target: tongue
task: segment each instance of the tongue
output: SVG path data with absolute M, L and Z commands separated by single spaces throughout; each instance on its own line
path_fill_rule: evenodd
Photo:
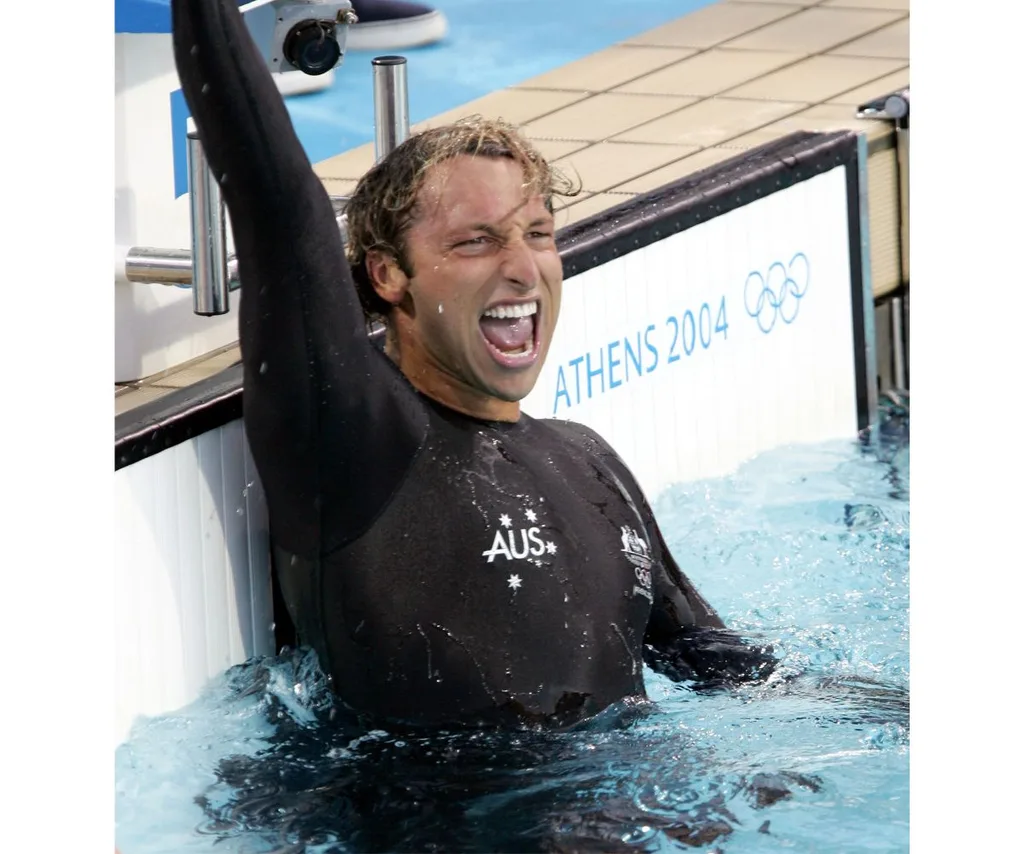
M 480 325 L 484 336 L 492 346 L 501 351 L 512 351 L 519 350 L 532 340 L 534 328 L 534 320 L 532 316 L 517 318 L 506 318 L 502 319 L 487 317 L 481 318 Z

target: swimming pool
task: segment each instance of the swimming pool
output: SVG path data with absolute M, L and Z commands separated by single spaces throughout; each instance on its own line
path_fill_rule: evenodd
M 906 851 L 909 846 L 909 414 L 890 406 L 872 442 L 836 442 L 783 449 L 760 455 L 729 477 L 675 486 L 654 503 L 661 526 L 677 559 L 730 625 L 772 642 L 781 658 L 780 674 L 765 686 L 702 694 L 646 671 L 650 702 L 625 702 L 569 732 L 439 733 L 428 738 L 350 731 L 336 723 L 322 677 L 310 656 L 298 651 L 248 662 L 216 678 L 198 701 L 175 713 L 139 722 L 116 754 L 117 843 L 122 854 L 232 851 L 322 854 L 345 851 L 699 850 L 733 852 L 812 851 Z
M 525 81 L 710 5 L 713 0 L 632 0 L 627 5 L 615 0 L 519 0 L 515 3 L 496 3 L 491 0 L 445 0 L 429 4 L 443 11 L 449 22 L 449 34 L 441 43 L 397 51 L 409 59 L 409 119 L 415 124 L 484 96 Z M 326 90 L 288 98 L 286 104 L 296 131 L 311 161 L 315 163 L 373 140 L 372 58 L 383 51 L 350 51 L 336 73 L 334 82 Z

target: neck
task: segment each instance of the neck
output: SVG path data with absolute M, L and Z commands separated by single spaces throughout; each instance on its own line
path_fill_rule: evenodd
M 474 418 L 487 421 L 518 422 L 520 415 L 520 406 L 518 401 L 505 401 L 468 386 L 464 382 L 436 364 L 414 336 L 402 335 L 399 329 L 401 322 L 393 323 L 394 317 L 388 321 L 385 352 L 418 391 L 433 400 L 455 411 Z

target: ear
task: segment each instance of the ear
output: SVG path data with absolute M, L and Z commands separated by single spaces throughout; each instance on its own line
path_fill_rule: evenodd
M 401 269 L 393 256 L 382 250 L 375 250 L 368 251 L 365 261 L 368 277 L 375 291 L 383 300 L 392 305 L 398 305 L 404 298 L 409 285 L 409 278 Z

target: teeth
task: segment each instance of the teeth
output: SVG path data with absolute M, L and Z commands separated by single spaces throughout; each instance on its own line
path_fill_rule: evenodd
M 501 319 L 508 318 L 514 318 L 530 316 L 536 314 L 538 307 L 537 301 L 532 301 L 528 303 L 513 305 L 502 305 L 485 311 L 483 316 Z
M 533 351 L 533 343 L 532 341 L 513 351 L 506 351 L 507 355 L 512 356 L 525 356 L 530 355 Z

